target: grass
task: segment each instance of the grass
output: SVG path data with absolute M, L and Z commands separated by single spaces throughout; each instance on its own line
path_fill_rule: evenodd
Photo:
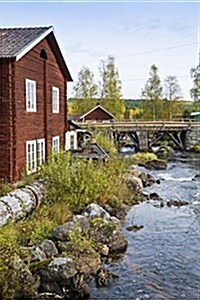
M 144 164 L 149 161 L 156 160 L 157 160 L 157 156 L 153 153 L 146 152 L 142 153 L 143 152 L 139 153 L 141 152 L 134 154 L 133 153 L 132 159 L 131 157 L 133 163 L 136 164 Z
M 44 239 L 51 238 L 53 229 L 59 225 L 65 223 L 74 213 L 79 213 L 90 203 L 95 202 L 101 204 L 108 204 L 115 207 L 123 206 L 124 200 L 128 199 L 131 195 L 124 181 L 124 177 L 128 168 L 129 161 L 122 158 L 112 157 L 106 163 L 100 162 L 94 162 L 77 159 L 72 159 L 71 154 L 61 153 L 53 157 L 41 168 L 39 176 L 45 179 L 47 184 L 47 195 L 42 205 L 29 216 L 15 223 L 11 222 L 0 229 L 0 299 L 12 299 L 18 296 L 20 292 L 25 286 L 24 282 L 21 278 L 21 267 L 16 267 L 16 262 L 25 257 L 28 265 L 32 259 L 23 252 L 21 246 L 30 246 L 38 244 Z M 75 235 L 70 237 L 75 248 L 81 246 L 82 252 L 86 252 L 93 247 L 92 241 L 84 238 L 80 235 L 79 239 L 75 242 Z M 29 183 L 29 179 L 25 182 Z

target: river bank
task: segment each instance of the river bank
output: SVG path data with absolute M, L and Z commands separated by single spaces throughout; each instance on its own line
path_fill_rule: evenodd
M 125 293 L 126 299 L 137 299 L 137 294 L 131 287 L 139 288 L 139 282 L 130 286 L 132 282 L 131 276 L 137 274 L 137 270 L 130 266 L 135 264 L 135 257 L 147 267 L 143 273 L 148 273 L 148 262 L 153 260 L 154 255 L 158 252 L 159 246 L 154 246 L 152 241 L 156 240 L 154 236 L 150 239 L 151 234 L 155 234 L 160 221 L 164 220 L 164 227 L 161 226 L 160 235 L 157 242 L 168 232 L 167 225 L 172 223 L 173 217 L 169 217 L 168 208 L 171 212 L 178 207 L 166 205 L 171 198 L 165 198 L 162 189 L 166 190 L 165 184 L 167 180 L 174 183 L 177 191 L 177 183 L 181 182 L 176 169 L 176 162 L 170 162 L 167 169 L 158 171 L 148 170 L 149 175 L 145 175 L 144 168 L 137 169 L 132 167 L 122 176 L 119 182 L 126 183 L 133 196 L 133 192 L 137 190 L 141 195 L 145 186 L 145 195 L 152 195 L 156 190 L 161 199 L 157 201 L 147 200 L 152 197 L 146 197 L 146 203 L 135 205 L 145 198 L 129 197 L 122 202 L 123 206 L 117 206 L 111 201 L 109 206 L 108 198 L 104 198 L 104 190 L 100 202 L 105 211 L 93 204 L 89 204 L 88 208 L 83 204 L 84 208 L 81 215 L 68 217 L 68 221 L 60 224 L 57 228 L 51 224 L 53 236 L 49 227 L 47 236 L 51 240 L 42 240 L 40 235 L 41 244 L 33 244 L 33 239 L 23 248 L 30 253 L 24 257 L 29 260 L 30 270 L 25 272 L 28 281 L 24 281 L 23 292 L 29 291 L 30 285 L 34 288 L 29 296 L 35 299 L 51 299 L 57 297 L 61 299 L 80 299 L 89 297 L 89 294 L 96 299 L 110 299 L 124 297 L 124 292 L 120 288 L 116 293 L 115 285 L 127 286 Z M 195 185 L 194 190 L 198 179 L 196 169 L 190 168 L 191 176 L 187 176 L 186 181 Z M 149 292 L 142 288 L 141 299 L 157 299 Z M 185 166 L 187 158 L 181 157 L 180 167 L 182 176 L 183 163 Z M 113 254 L 123 253 L 126 249 L 125 254 L 120 254 L 121 260 L 113 260 Z M 127 262 L 123 274 L 120 265 L 126 257 Z M 125 223 L 122 219 L 122 227 L 116 218 L 124 217 L 127 212 Z M 138 248 L 138 256 L 134 257 L 137 246 Z M 77 220 L 81 221 L 81 226 L 77 227 Z M 140 271 L 145 267 L 137 264 Z M 159 291 L 164 287 L 159 288 L 159 284 L 155 283 Z M 174 178 L 169 170 L 176 173 Z M 139 279 L 144 280 L 139 271 Z M 157 295 L 165 296 L 164 292 Z M 55 178 L 55 168 L 52 176 Z M 92 169 L 88 174 L 94 174 Z M 116 173 L 119 178 L 119 168 Z M 86 173 L 85 168 L 83 168 L 84 175 Z M 154 271 L 149 272 L 155 276 Z M 144 251 L 139 251 L 145 246 Z M 22 286 L 18 289 L 22 292 Z M 174 189 L 172 195 L 174 200 Z M 139 241 L 135 244 L 139 236 Z M 166 251 L 164 242 L 164 252 Z M 146 285 L 150 285 L 147 280 Z M 128 298 L 130 293 L 132 298 Z M 126 192 L 121 194 L 125 196 Z M 181 198 L 177 200 L 186 200 Z M 78 211 L 82 210 L 80 206 Z M 150 256 L 148 253 L 150 247 Z M 158 251 L 154 253 L 153 249 Z M 190 175 L 187 170 L 186 174 Z M 145 178 L 149 180 L 145 182 Z M 152 222 L 156 221 L 156 225 Z M 82 191 L 83 200 L 84 195 Z
M 127 239 L 121 234 L 120 223 L 114 216 L 119 211 L 123 211 L 123 206 L 137 203 L 138 199 L 127 185 L 135 186 L 135 179 L 132 184 L 130 179 L 126 180 L 128 162 L 116 157 L 105 163 L 95 163 L 82 160 L 71 160 L 71 156 L 62 153 L 48 161 L 39 174 L 45 181 L 45 195 L 41 205 L 32 212 L 27 214 L 25 208 L 20 207 L 18 216 L 23 218 L 17 222 L 12 219 L 0 229 L 0 295 L 2 299 L 28 298 L 41 299 L 54 296 L 47 293 L 56 294 L 62 298 L 71 299 L 71 294 L 78 299 L 88 293 L 87 288 L 82 294 L 82 288 L 87 276 L 91 273 L 97 272 L 101 264 L 101 255 L 107 255 L 106 252 L 113 252 L 124 251 L 127 245 Z M 82 215 L 87 207 L 94 204 L 109 208 L 110 213 L 100 211 L 100 215 L 92 213 L 92 220 L 88 217 Z M 8 197 L 11 204 L 13 196 L 19 207 L 23 201 L 16 198 L 14 191 Z M 80 226 L 79 220 L 73 220 L 79 217 L 84 219 Z M 23 197 L 23 193 L 18 193 L 19 197 Z M 61 275 L 63 269 L 65 276 Z M 90 270 L 82 271 L 89 268 Z

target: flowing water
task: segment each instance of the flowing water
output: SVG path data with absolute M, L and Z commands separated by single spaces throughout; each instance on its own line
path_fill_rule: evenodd
M 128 213 L 123 228 L 123 232 L 129 242 L 127 250 L 120 258 L 106 265 L 107 268 L 119 275 L 119 278 L 115 279 L 111 286 L 103 288 L 96 288 L 94 283 L 91 294 L 91 299 L 99 300 L 116 299 L 124 300 L 128 299 L 139 300 L 147 299 L 158 300 L 170 300 L 174 299 L 179 300 L 200 300 L 200 179 L 199 175 L 200 169 L 200 161 L 199 156 L 187 155 L 178 155 L 174 161 L 169 163 L 167 170 L 149 172 L 162 182 L 145 189 L 149 192 L 157 192 L 163 199 L 164 207 L 160 208 L 158 201 L 149 201 L 132 207 Z M 166 204 L 167 200 L 189 201 L 189 205 L 180 207 L 168 207 Z M 142 225 L 145 227 L 137 232 L 127 231 L 126 227 L 133 224 Z

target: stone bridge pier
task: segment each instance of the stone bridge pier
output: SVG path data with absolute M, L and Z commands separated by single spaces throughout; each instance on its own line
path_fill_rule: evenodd
M 191 129 L 193 130 L 188 130 L 186 133 L 186 138 L 185 142 L 186 146 L 186 149 L 188 149 L 192 148 L 195 144 L 199 142 L 200 144 L 200 127 L 196 127 L 196 128 Z

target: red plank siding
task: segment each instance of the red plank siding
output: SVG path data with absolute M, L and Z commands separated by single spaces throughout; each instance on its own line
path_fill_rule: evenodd
M 19 60 L 13 64 L 3 63 L 0 64 L 0 156 L 5 158 L 0 160 L 0 177 L 6 177 L 13 182 L 19 179 L 21 172 L 25 169 L 26 157 L 26 141 L 37 140 L 37 139 L 46 138 L 46 153 L 51 152 L 52 146 L 52 137 L 56 136 L 60 136 L 60 144 L 64 147 L 64 134 L 67 128 L 66 127 L 67 122 L 66 117 L 66 79 L 61 69 L 54 52 L 51 46 L 52 40 L 52 36 L 50 35 L 39 43 Z M 25 82 L 28 79 L 36 81 L 36 100 L 37 112 L 26 112 L 26 91 Z M 59 113 L 52 113 L 52 86 L 59 88 Z M 47 60 L 40 57 L 41 49 L 45 49 L 47 56 Z

